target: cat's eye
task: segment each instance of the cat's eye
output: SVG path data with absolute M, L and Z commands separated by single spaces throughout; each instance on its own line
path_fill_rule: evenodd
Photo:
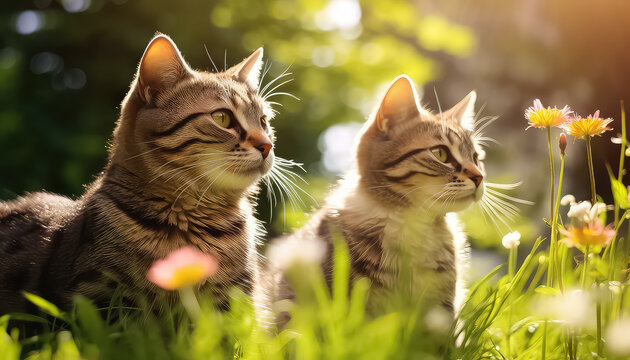
M 435 158 L 441 162 L 446 162 L 448 159 L 448 153 L 446 149 L 442 147 L 439 147 L 432 149 L 431 152 Z
M 263 115 L 260 120 L 261 125 L 262 129 L 266 131 L 267 129 L 267 116 L 265 115 Z
M 232 120 L 232 116 L 230 112 L 225 110 L 218 110 L 214 112 L 211 115 L 214 121 L 220 126 L 224 128 L 226 128 L 230 127 Z

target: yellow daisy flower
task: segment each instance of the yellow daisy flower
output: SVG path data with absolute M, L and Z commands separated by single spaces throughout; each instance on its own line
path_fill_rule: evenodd
M 573 120 L 562 125 L 562 129 L 566 131 L 570 135 L 576 138 L 583 138 L 587 136 L 600 136 L 603 132 L 613 130 L 606 126 L 614 120 L 610 118 L 606 119 L 599 117 L 599 109 L 593 115 L 589 115 L 586 119 L 578 116 Z
M 561 109 L 553 108 L 549 107 L 545 108 L 539 99 L 535 99 L 533 105 L 525 110 L 525 117 L 529 122 L 529 127 L 543 128 L 556 126 L 560 126 L 569 120 L 569 116 L 572 112 L 568 106 Z

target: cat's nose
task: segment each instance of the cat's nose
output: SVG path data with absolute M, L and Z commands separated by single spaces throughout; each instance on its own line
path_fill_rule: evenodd
M 266 159 L 268 155 L 272 148 L 272 144 L 266 141 L 260 143 L 255 146 L 257 150 L 258 150 L 261 152 L 263 159 Z
M 264 159 L 266 159 L 273 147 L 268 137 L 262 134 L 251 134 L 247 139 L 247 141 L 251 146 L 259 151 Z
M 478 188 L 483 180 L 483 176 L 481 172 L 475 165 L 470 165 L 472 166 L 468 166 L 463 169 L 464 175 L 468 176 L 475 184 Z

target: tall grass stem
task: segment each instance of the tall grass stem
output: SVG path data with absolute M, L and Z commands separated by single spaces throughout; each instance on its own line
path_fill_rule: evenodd
M 591 136 L 585 136 L 588 162 L 589 174 L 590 178 L 591 198 L 593 207 L 597 201 L 596 188 L 595 181 L 593 164 L 592 157 Z

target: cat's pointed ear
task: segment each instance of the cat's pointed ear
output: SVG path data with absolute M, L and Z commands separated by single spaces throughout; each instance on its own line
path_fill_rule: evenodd
M 379 130 L 386 131 L 399 122 L 412 117 L 416 117 L 421 111 L 418 105 L 416 90 L 412 80 L 406 75 L 400 75 L 392 82 L 380 104 L 374 116 L 374 121 Z
M 228 71 L 233 72 L 234 75 L 239 81 L 248 83 L 254 89 L 258 88 L 260 75 L 263 63 L 263 48 L 261 47 L 256 50 L 248 57 L 238 64 L 229 69 Z
M 138 73 L 138 80 L 137 84 L 140 97 L 147 103 L 151 101 L 157 94 L 173 85 L 178 81 L 186 77 L 191 75 L 191 71 L 181 55 L 174 42 L 166 35 L 159 34 L 154 37 L 146 48 L 139 66 Z
M 444 117 L 453 121 L 463 128 L 467 130 L 474 130 L 474 118 L 475 114 L 474 110 L 476 99 L 476 91 L 471 91 L 466 97 L 457 104 L 450 109 L 443 113 Z

